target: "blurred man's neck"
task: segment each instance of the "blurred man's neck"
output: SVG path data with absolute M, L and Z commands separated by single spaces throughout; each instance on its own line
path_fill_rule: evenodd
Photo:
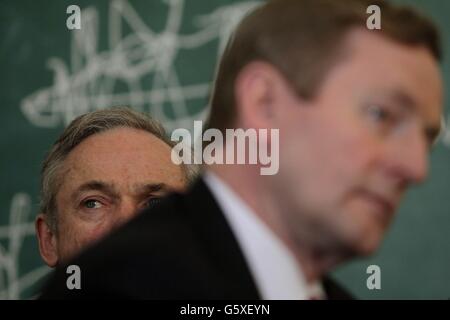
M 289 232 L 286 227 L 279 218 L 282 213 L 272 198 L 273 196 L 264 183 L 264 176 L 260 177 L 258 166 L 234 165 L 211 165 L 206 168 L 225 183 L 251 208 L 253 213 L 267 225 L 292 253 L 296 259 L 308 282 L 314 282 L 318 280 L 339 262 L 340 258 L 329 254 L 328 252 L 319 252 L 308 246 L 301 246 L 289 236 Z

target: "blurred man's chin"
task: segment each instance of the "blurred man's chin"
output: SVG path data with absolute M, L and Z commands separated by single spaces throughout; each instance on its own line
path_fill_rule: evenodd
M 378 249 L 381 244 L 384 232 L 382 232 L 379 230 L 363 230 L 359 236 L 354 239 L 352 245 L 355 255 L 363 257 L 369 256 L 375 253 Z
M 337 239 L 336 243 L 340 243 L 342 253 L 343 252 L 347 252 L 346 256 L 349 258 L 358 256 L 363 257 L 373 255 L 379 247 L 383 238 L 384 232 L 384 228 L 378 225 L 374 226 L 373 222 L 367 221 L 359 221 L 359 224 L 353 223 L 353 225 L 347 224 L 345 228 L 340 230 L 340 241 Z
M 343 241 L 348 248 L 353 251 L 355 256 L 367 256 L 373 254 L 380 246 L 384 235 L 388 227 L 389 222 L 382 218 L 371 209 L 359 204 L 348 209 L 341 217 L 345 217 L 340 225 L 340 231 Z

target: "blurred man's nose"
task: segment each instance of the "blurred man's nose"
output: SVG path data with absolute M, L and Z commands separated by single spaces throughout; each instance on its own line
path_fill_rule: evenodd
M 393 153 L 391 172 L 404 184 L 415 184 L 423 182 L 427 176 L 428 172 L 428 168 L 429 146 L 424 135 L 418 131 L 397 142 L 397 144 L 394 148 Z

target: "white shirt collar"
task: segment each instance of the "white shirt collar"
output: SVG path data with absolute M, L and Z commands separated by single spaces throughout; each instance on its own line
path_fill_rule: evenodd
M 252 210 L 229 186 L 213 173 L 206 171 L 203 178 L 218 203 L 238 242 L 245 258 L 260 294 L 263 299 L 272 300 L 284 299 L 289 300 L 304 300 L 313 297 L 324 298 L 325 296 L 322 286 L 319 282 L 312 285 L 308 285 L 301 269 L 292 254 L 281 241 L 264 222 L 260 220 Z

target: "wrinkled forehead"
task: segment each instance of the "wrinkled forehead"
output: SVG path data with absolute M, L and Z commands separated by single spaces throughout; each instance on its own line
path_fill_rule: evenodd
M 65 184 L 75 185 L 91 180 L 103 180 L 113 182 L 119 185 L 129 184 L 131 186 L 137 183 L 157 183 L 164 182 L 169 184 L 175 183 L 184 178 L 183 170 L 172 162 L 170 156 L 171 148 L 164 142 L 145 131 L 123 129 L 119 130 L 112 130 L 89 137 L 74 148 L 64 161 L 61 172 Z

